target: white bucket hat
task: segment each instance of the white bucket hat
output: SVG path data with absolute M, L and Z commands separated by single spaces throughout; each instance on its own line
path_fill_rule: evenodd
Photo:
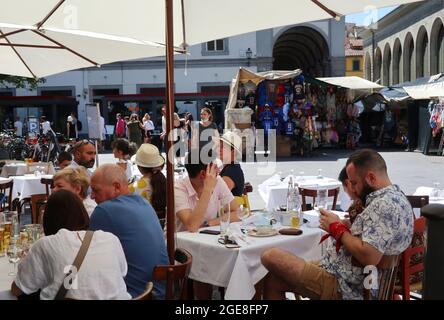
M 137 165 L 146 168 L 154 168 L 159 167 L 165 164 L 165 159 L 161 156 L 159 151 L 157 147 L 151 144 L 146 143 L 142 144 L 135 155 L 131 157 L 131 161 Z
M 220 141 L 221 141 L 226 144 L 233 148 L 239 155 L 242 155 L 241 147 L 242 145 L 242 138 L 238 135 L 232 131 L 227 131 L 220 137 Z

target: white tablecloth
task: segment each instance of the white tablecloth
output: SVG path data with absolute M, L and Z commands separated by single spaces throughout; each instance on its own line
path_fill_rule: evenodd
M 279 175 L 274 175 L 259 185 L 259 194 L 265 202 L 267 211 L 272 211 L 286 203 L 288 184 L 288 177 L 281 182 Z M 300 187 L 316 190 L 323 189 L 331 189 L 340 187 L 340 192 L 338 198 L 338 202 L 343 210 L 347 210 L 351 203 L 349 196 L 343 190 L 341 182 L 335 179 L 324 177 L 320 179 L 315 176 L 304 176 L 302 181 L 300 178 L 296 178 L 296 181 Z M 306 197 L 307 203 L 312 203 L 312 198 Z M 329 198 L 330 204 L 332 204 L 332 198 Z
M 7 178 L 11 176 L 22 176 L 26 174 L 30 174 L 35 172 L 37 170 L 42 172 L 45 174 L 54 174 L 55 170 L 52 163 L 40 163 L 36 162 L 31 164 L 19 163 L 10 163 L 3 166 L 0 176 Z
M 426 187 L 422 186 L 417 188 L 413 195 L 418 196 L 429 196 L 429 203 L 431 204 L 435 203 L 436 204 L 443 204 L 444 206 L 444 190 L 441 190 L 440 197 L 441 198 L 434 198 L 430 197 L 431 193 L 433 189 L 432 187 Z M 420 209 L 414 209 L 415 216 L 418 217 L 420 216 Z
M 303 234 L 299 236 L 288 236 L 278 235 L 264 238 L 248 237 L 251 243 L 238 249 L 229 249 L 222 245 L 218 241 L 219 236 L 196 233 L 182 232 L 177 233 L 177 246 L 187 250 L 193 255 L 193 261 L 189 277 L 195 280 L 226 288 L 225 295 L 225 299 L 230 300 L 247 300 L 252 298 L 255 293 L 254 285 L 260 281 L 268 272 L 261 263 L 260 258 L 263 252 L 267 249 L 275 247 L 283 249 L 288 251 L 307 260 L 318 260 L 321 256 L 321 247 L 319 243 L 322 232 L 319 228 L 309 228 L 302 225 Z M 209 228 L 218 230 L 219 227 Z
M 16 299 L 10 292 L 11 285 L 15 278 L 14 276 L 9 276 L 8 273 L 13 271 L 13 264 L 9 263 L 8 259 L 5 255 L 4 257 L 0 257 L 0 300 L 16 300 Z
M 33 174 L 29 174 L 31 175 L 17 176 L 6 178 L 0 178 L 0 182 L 8 181 L 12 179 L 14 181 L 13 192 L 13 199 L 18 198 L 21 200 L 36 194 L 45 194 L 46 192 L 45 186 L 40 182 L 42 178 L 52 178 L 52 175 L 48 175 L 36 176 Z

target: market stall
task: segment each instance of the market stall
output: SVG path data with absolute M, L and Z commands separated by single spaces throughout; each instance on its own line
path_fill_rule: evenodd
M 302 70 L 286 71 L 272 71 L 261 73 L 254 73 L 241 67 L 238 73 L 232 82 L 229 100 L 226 111 L 226 121 L 225 128 L 239 131 L 246 137 L 248 142 L 262 146 L 267 150 L 272 131 L 276 132 L 276 155 L 280 157 L 287 157 L 295 154 L 303 156 L 320 146 L 340 146 L 352 149 L 356 146 L 360 136 L 360 131 L 358 119 L 360 109 L 353 102 L 356 96 L 361 94 L 363 90 L 381 89 L 383 87 L 369 81 L 356 77 L 322 78 L 318 79 L 302 74 Z M 258 134 L 255 129 L 263 129 Z

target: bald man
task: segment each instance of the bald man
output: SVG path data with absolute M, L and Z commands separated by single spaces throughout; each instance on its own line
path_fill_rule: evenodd
M 125 172 L 116 164 L 106 164 L 99 167 L 93 174 L 91 179 L 92 197 L 98 205 L 93 212 L 90 219 L 90 229 L 110 232 L 118 237 L 122 245 L 128 265 L 128 272 L 125 278 L 128 291 L 134 298 L 139 295 L 145 290 L 147 282 L 153 281 L 155 295 L 162 300 L 164 296 L 164 284 L 156 282 L 152 280 L 152 271 L 156 265 L 164 265 L 169 264 L 163 232 L 156 214 L 151 205 L 139 195 L 130 193 Z

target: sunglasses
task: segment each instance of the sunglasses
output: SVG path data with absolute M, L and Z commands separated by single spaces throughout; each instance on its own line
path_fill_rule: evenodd
M 73 149 L 76 150 L 81 147 L 85 145 L 90 144 L 94 146 L 95 146 L 95 142 L 91 140 L 88 139 L 84 139 L 78 142 L 74 145 Z

